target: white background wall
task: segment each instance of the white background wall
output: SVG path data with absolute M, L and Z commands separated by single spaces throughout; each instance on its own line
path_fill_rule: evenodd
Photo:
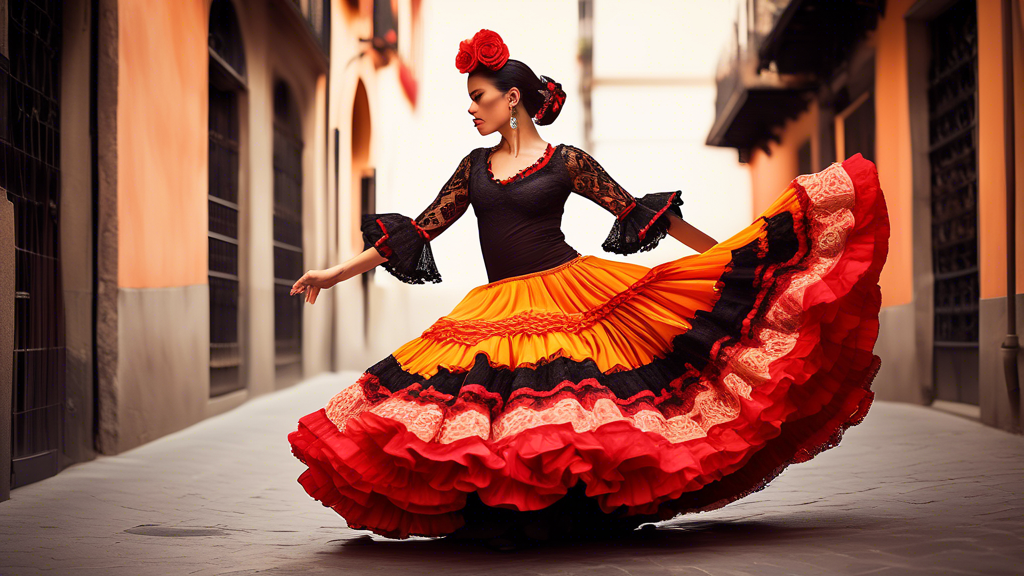
M 707 147 L 704 143 L 714 119 L 715 82 L 714 71 L 721 50 L 732 30 L 735 6 L 732 2 L 697 0 L 632 0 L 628 2 L 596 0 L 594 10 L 593 148 L 589 151 L 617 182 L 637 197 L 652 192 L 681 190 L 683 218 L 720 242 L 750 223 L 750 172 L 738 163 L 735 149 Z M 668 236 L 654 251 L 625 256 L 603 253 L 599 247 L 605 235 L 587 225 L 604 232 L 611 223 L 610 214 L 583 198 L 572 196 L 566 206 L 567 218 L 564 228 L 569 242 L 581 252 L 650 266 L 695 252 Z

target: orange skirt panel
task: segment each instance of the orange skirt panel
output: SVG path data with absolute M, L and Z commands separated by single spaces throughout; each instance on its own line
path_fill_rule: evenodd
M 610 373 L 646 365 L 669 349 L 673 337 L 691 328 L 689 321 L 698 310 L 710 311 L 718 298 L 718 281 L 732 258 L 731 250 L 766 236 L 764 220 L 760 218 L 740 232 L 702 253 L 687 256 L 652 267 L 584 255 L 550 270 L 506 278 L 471 289 L 455 308 L 413 339 L 392 352 L 403 369 L 428 379 L 442 367 L 454 372 L 470 369 L 477 354 L 484 353 L 493 367 L 533 367 L 563 356 L 579 361 L 592 358 L 603 372 Z M 799 206 L 795 188 L 788 189 L 762 216 L 770 216 Z

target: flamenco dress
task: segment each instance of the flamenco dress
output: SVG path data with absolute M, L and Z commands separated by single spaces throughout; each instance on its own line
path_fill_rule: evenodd
M 451 311 L 365 371 L 318 410 L 302 417 L 288 438 L 293 454 L 308 467 L 297 480 L 310 496 L 344 517 L 348 526 L 396 539 L 542 525 L 563 536 L 632 528 L 681 514 L 716 509 L 762 488 L 786 468 L 838 444 L 844 430 L 863 421 L 874 395 L 869 388 L 881 361 L 874 353 L 881 297 L 878 279 L 888 251 L 889 223 L 875 165 L 858 154 L 817 173 L 798 176 L 753 223 L 708 250 L 649 267 L 580 254 L 566 243 L 560 227 L 564 204 L 572 192 L 596 202 L 616 217 L 602 249 L 620 255 L 653 249 L 667 234 L 670 213 L 682 218 L 679 190 L 635 197 L 617 184 L 589 154 L 569 144 L 550 146 L 532 167 L 505 181 L 494 179 L 488 158 L 496 148 L 477 148 L 466 156 L 432 203 L 416 219 L 397 213 L 365 214 L 361 225 L 364 241 L 387 259 L 381 266 L 407 283 L 440 282 L 429 244 L 473 205 L 489 283 L 472 288 Z

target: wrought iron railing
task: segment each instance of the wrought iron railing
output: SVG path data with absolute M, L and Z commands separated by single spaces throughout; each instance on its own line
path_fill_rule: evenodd
M 292 5 L 305 22 L 310 32 L 324 53 L 330 55 L 330 0 L 291 0 Z

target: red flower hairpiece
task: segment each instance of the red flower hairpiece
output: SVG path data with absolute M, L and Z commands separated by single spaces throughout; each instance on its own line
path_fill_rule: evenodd
M 477 66 L 481 64 L 493 70 L 499 69 L 509 60 L 509 51 L 507 46 L 496 32 L 482 28 L 469 40 L 460 41 L 459 50 L 456 57 L 456 65 L 461 73 L 468 73 L 473 71 Z

